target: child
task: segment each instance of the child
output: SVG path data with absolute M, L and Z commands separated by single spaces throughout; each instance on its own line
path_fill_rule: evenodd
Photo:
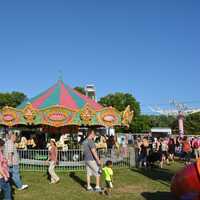
M 113 175 L 112 164 L 112 160 L 111 162 L 110 160 L 106 162 L 106 166 L 102 169 L 106 184 L 106 189 L 105 191 L 107 195 L 110 195 L 111 193 L 111 191 L 113 187 L 112 180 Z

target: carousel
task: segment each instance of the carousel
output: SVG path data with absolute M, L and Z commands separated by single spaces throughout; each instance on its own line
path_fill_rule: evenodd
M 8 129 L 27 130 L 28 133 L 33 132 L 40 132 L 40 137 L 42 134 L 46 139 L 46 134 L 42 133 L 47 133 L 54 137 L 60 137 L 58 142 L 58 146 L 64 147 L 65 144 L 64 139 L 69 140 L 69 133 L 79 134 L 81 127 L 83 130 L 87 127 L 109 127 L 124 126 L 128 127 L 133 117 L 133 111 L 131 111 L 129 106 L 122 112 L 120 112 L 113 107 L 104 107 L 95 101 L 73 89 L 73 88 L 67 85 L 61 80 L 58 81 L 51 87 L 38 95 L 30 99 L 28 99 L 23 102 L 16 108 L 6 106 L 0 110 L 0 123 L 3 127 Z M 24 143 L 31 145 L 32 140 L 34 144 L 33 138 L 29 137 L 28 139 L 23 135 L 21 135 L 21 140 L 19 143 L 19 148 L 24 147 Z

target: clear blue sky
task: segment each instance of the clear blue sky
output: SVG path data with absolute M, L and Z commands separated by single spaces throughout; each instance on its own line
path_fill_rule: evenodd
M 0 1 L 0 69 L 1 74 L 0 83 L 0 92 L 11 91 L 21 91 L 31 97 L 36 95 L 56 82 L 59 75 L 59 69 L 63 71 L 63 78 L 66 83 L 73 86 L 83 86 L 88 83 L 95 83 L 98 97 L 104 96 L 111 92 L 131 92 L 143 105 L 162 103 L 166 103 L 171 99 L 176 99 L 180 101 L 200 101 L 200 93 L 199 89 L 200 79 L 200 1 L 178 0 L 129 0 L 89 0 L 72 1 L 60 0 L 8 1 Z

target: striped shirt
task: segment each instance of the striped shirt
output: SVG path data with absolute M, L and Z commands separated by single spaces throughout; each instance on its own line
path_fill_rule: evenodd
M 18 165 L 19 163 L 19 157 L 16 146 L 13 142 L 12 140 L 7 140 L 4 147 L 4 154 L 6 158 L 8 161 L 8 165 L 10 166 L 14 165 Z M 8 155 L 13 155 L 11 156 Z

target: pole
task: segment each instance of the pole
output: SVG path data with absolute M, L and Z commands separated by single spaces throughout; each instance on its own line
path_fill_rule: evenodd
M 182 112 L 179 112 L 178 117 L 178 121 L 179 131 L 179 135 L 182 136 L 184 135 L 184 116 Z

